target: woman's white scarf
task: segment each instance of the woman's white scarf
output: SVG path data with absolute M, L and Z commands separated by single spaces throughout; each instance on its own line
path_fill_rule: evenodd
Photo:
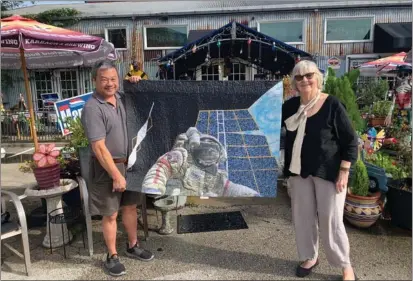
M 291 161 L 289 169 L 294 174 L 300 175 L 301 169 L 301 152 L 305 131 L 306 124 L 307 120 L 307 112 L 316 104 L 320 97 L 321 91 L 319 91 L 315 97 L 309 102 L 305 105 L 301 105 L 296 113 L 284 121 L 286 125 L 287 130 L 292 131 L 297 130 L 297 134 L 294 142 Z

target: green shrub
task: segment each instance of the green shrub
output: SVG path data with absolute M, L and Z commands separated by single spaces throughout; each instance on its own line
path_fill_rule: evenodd
M 367 196 L 369 191 L 369 179 L 366 166 L 365 165 L 363 161 L 359 158 L 355 164 L 354 171 L 353 176 L 352 174 L 351 189 L 351 193 L 358 196 Z
M 348 117 L 352 123 L 354 129 L 361 132 L 365 129 L 366 125 L 362 118 L 356 101 L 356 97 L 354 91 L 354 84 L 358 77 L 358 73 L 356 70 L 346 74 L 346 75 L 340 77 L 336 77 L 335 71 L 329 68 L 324 90 L 328 94 L 336 97 L 343 103 L 346 108 Z
M 373 105 L 372 114 L 376 117 L 386 117 L 390 111 L 392 104 L 392 102 L 390 101 L 375 101 Z

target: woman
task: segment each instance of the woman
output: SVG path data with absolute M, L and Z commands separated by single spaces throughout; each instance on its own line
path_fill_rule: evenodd
M 291 193 L 293 218 L 296 236 L 296 241 L 299 258 L 303 262 L 297 267 L 296 274 L 299 278 L 307 276 L 318 263 L 318 229 L 324 246 L 328 262 L 333 266 L 342 268 L 343 280 L 355 280 L 355 275 L 349 259 L 349 242 L 343 222 L 343 213 L 350 166 L 357 160 L 357 136 L 347 115 L 344 107 L 337 98 L 321 92 L 323 78 L 315 63 L 310 61 L 302 61 L 297 63 L 292 72 L 292 86 L 300 95 L 285 102 L 282 109 L 282 125 L 286 127 L 284 176 L 289 178 L 288 183 Z

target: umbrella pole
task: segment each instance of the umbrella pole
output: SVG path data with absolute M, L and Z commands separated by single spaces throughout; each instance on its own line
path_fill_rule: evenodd
M 24 76 L 25 88 L 27 96 L 29 109 L 30 117 L 30 127 L 34 141 L 35 151 L 38 151 L 38 143 L 37 134 L 35 126 L 35 120 L 33 107 L 33 103 L 32 96 L 29 84 L 29 80 L 27 71 L 26 60 L 24 54 L 24 49 L 20 47 L 20 54 L 22 65 L 23 74 Z

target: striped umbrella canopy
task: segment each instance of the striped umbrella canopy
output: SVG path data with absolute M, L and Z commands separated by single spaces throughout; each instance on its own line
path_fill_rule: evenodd
M 358 68 L 360 71 L 360 75 L 367 76 L 374 76 L 391 72 L 395 71 L 401 67 L 411 67 L 411 63 L 406 62 L 407 54 L 404 52 L 402 52 L 388 57 L 382 58 L 369 62 L 361 64 Z
M 16 15 L 1 20 L 1 69 L 22 69 L 24 77 L 30 115 L 30 126 L 36 151 L 38 148 L 38 142 L 35 127 L 35 123 L 32 97 L 29 84 L 27 69 L 36 69 L 67 68 L 81 66 L 91 66 L 101 60 L 109 59 L 113 60 L 117 59 L 117 55 L 114 46 L 102 38 L 37 22 L 37 21 Z
M 82 66 L 91 66 L 100 60 L 107 59 L 111 59 L 115 60 L 117 57 L 114 46 L 102 38 L 85 34 L 75 31 L 61 28 L 41 23 L 34 20 L 15 15 L 1 20 L 1 69 L 19 69 L 23 66 L 20 51 L 24 51 L 24 57 L 26 61 L 26 68 L 31 69 L 61 68 Z

